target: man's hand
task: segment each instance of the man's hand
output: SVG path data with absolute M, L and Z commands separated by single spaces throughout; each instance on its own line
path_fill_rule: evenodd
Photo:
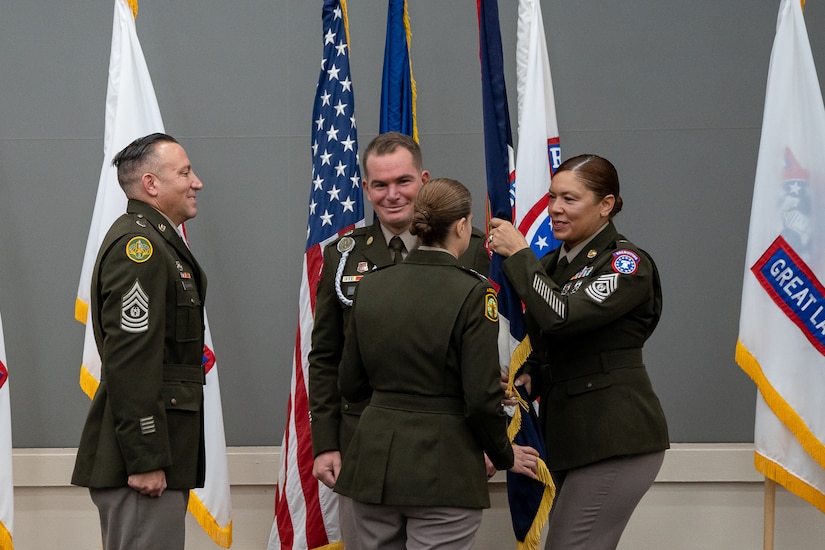
M 314 459 L 313 468 L 313 476 L 329 488 L 334 488 L 336 482 L 341 470 L 341 456 L 340 451 L 327 451 L 320 454 Z
M 133 474 L 128 477 L 128 486 L 144 495 L 151 497 L 160 497 L 167 487 L 166 479 L 164 470 L 161 469 L 153 471 L 139 474 Z

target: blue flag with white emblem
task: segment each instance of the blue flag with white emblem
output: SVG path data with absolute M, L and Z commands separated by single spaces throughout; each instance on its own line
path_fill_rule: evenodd
M 487 172 L 488 212 L 490 216 L 512 221 L 514 205 L 511 199 L 514 178 L 512 141 L 503 68 L 503 58 L 497 0 L 477 0 L 479 27 L 486 168 Z M 512 522 L 518 550 L 538 549 L 542 527 L 546 522 L 555 492 L 555 487 L 545 463 L 546 455 L 538 417 L 523 388 L 519 388 L 520 403 L 513 412 L 508 431 L 509 440 L 515 444 L 532 447 L 539 452 L 538 481 L 507 471 L 507 488 Z M 498 290 L 499 316 L 499 351 L 502 368 L 509 371 L 511 387 L 530 351 L 529 339 L 526 334 L 522 304 L 503 272 L 501 255 L 492 254 L 489 278 Z

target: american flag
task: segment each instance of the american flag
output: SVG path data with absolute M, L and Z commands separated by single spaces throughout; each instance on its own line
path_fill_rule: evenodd
M 312 477 L 313 460 L 308 405 L 308 354 L 310 349 L 316 291 L 323 263 L 322 252 L 326 244 L 353 227 L 364 225 L 364 207 L 361 189 L 353 90 L 350 76 L 348 31 L 345 0 L 325 0 L 323 8 L 323 55 L 313 111 L 312 130 L 312 169 L 308 213 L 307 238 L 299 300 L 299 322 L 296 339 L 286 427 L 282 443 L 278 483 L 275 500 L 275 517 L 267 550 L 318 548 L 340 540 L 336 498 L 332 491 Z

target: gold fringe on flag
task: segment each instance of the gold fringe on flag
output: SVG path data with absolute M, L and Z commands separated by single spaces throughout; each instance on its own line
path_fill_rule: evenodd
M 754 465 L 756 469 L 766 477 L 774 481 L 779 484 L 825 513 L 825 498 L 820 491 L 801 479 L 789 472 L 779 464 L 756 452 L 754 454 Z
M 232 520 L 224 529 L 220 526 L 206 507 L 194 491 L 190 491 L 189 496 L 188 510 L 198 522 L 206 534 L 210 536 L 214 542 L 223 548 L 230 548 L 232 543 Z
M 77 297 L 75 308 L 75 319 L 81 323 L 85 325 L 87 320 L 88 310 L 89 307 L 87 303 Z
M 404 14 L 403 18 L 406 34 L 406 39 L 409 62 L 409 68 L 411 88 L 412 128 L 413 130 L 412 137 L 417 144 L 419 141 L 419 137 L 417 125 L 417 89 L 412 69 L 411 50 L 411 29 L 408 11 L 408 6 L 406 0 L 404 3 Z
M 137 18 L 138 10 L 138 0 L 126 0 L 133 13 L 135 19 Z
M 763 372 L 759 363 L 742 342 L 738 339 L 736 348 L 735 359 L 737 363 L 755 382 L 765 401 L 774 413 L 794 435 L 804 449 L 821 467 L 825 468 L 825 447 L 793 408 L 772 386 Z
M 11 535 L 4 525 L 0 521 L 0 549 L 13 549 L 12 539 Z
M 536 550 L 540 544 L 541 532 L 547 520 L 556 495 L 556 487 L 545 462 L 539 457 L 537 467 L 537 478 L 544 486 L 543 495 L 531 526 L 523 541 L 517 541 L 517 550 Z M 528 411 L 532 404 L 523 399 L 515 389 L 515 379 L 532 351 L 532 346 L 529 336 L 525 336 L 513 352 L 509 367 L 507 390 L 509 395 L 514 395 L 517 402 L 513 416 L 508 426 L 508 438 L 512 444 L 521 427 L 523 410 Z
M 351 53 L 351 47 L 349 31 L 348 20 L 348 16 L 346 0 L 340 0 L 340 5 L 342 9 L 343 18 L 343 22 L 346 35 L 347 47 L 350 48 Z
M 91 399 L 93 398 L 99 385 L 99 381 L 88 371 L 85 366 L 81 366 L 80 379 L 79 384 L 83 392 Z

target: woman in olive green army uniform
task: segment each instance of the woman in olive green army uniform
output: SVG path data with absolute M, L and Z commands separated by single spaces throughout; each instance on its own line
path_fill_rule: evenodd
M 493 218 L 489 248 L 506 257 L 502 269 L 526 307 L 526 324 L 533 350 L 517 382 L 540 399 L 540 412 L 548 459 L 558 490 L 548 525 L 547 550 L 614 549 L 635 507 L 656 478 L 669 444 L 665 417 L 642 360 L 642 347 L 659 322 L 662 304 L 661 286 L 656 266 L 650 256 L 618 233 L 611 219 L 622 208 L 617 171 L 609 161 L 594 155 L 582 155 L 563 162 L 551 180 L 549 210 L 554 236 L 564 244 L 538 261 L 523 237 L 509 222 Z
M 498 469 L 511 469 L 535 478 L 537 452 L 531 448 L 511 446 L 507 438 L 497 353 L 498 322 L 495 291 L 483 276 L 462 267 L 457 258 L 467 249 L 471 232 L 471 196 L 465 187 L 455 180 L 435 179 L 422 188 L 416 199 L 412 230 L 421 240 L 421 246 L 411 251 L 405 262 L 376 271 L 359 282 L 347 331 L 339 381 L 344 398 L 355 401 L 370 397 L 343 462 L 334 491 L 351 499 L 362 548 L 405 549 L 409 542 L 418 548 L 470 548 L 481 521 L 481 508 L 490 507 L 484 452 Z

